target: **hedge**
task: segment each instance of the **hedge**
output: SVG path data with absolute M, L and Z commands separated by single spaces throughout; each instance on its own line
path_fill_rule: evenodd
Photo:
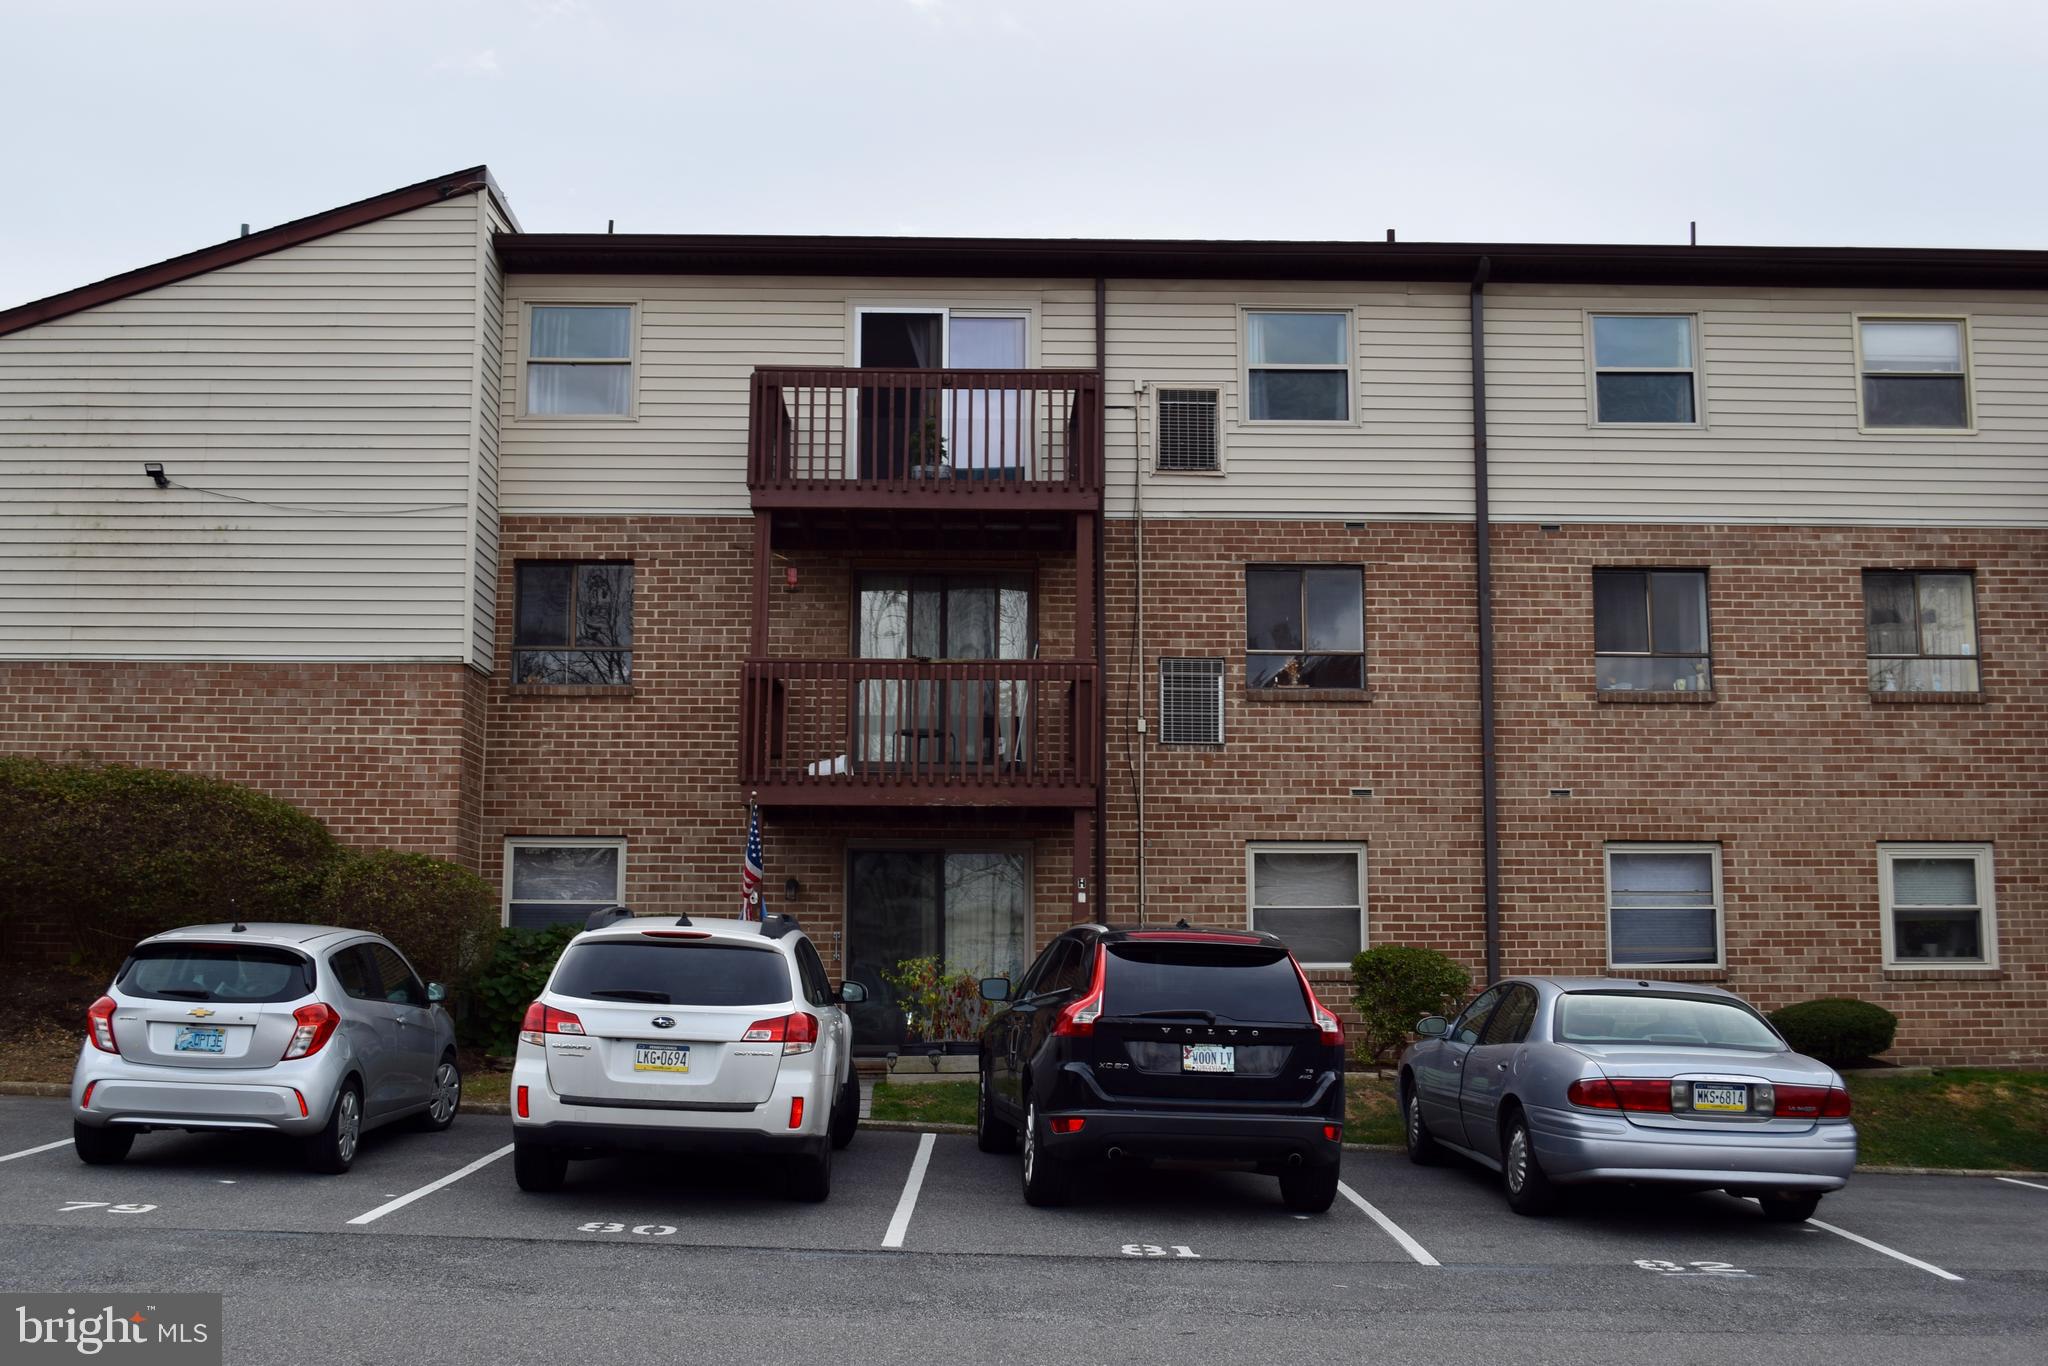
M 1470 987 L 1470 975 L 1452 959 L 1437 951 L 1409 946 L 1386 945 L 1364 951 L 1353 958 L 1354 1003 L 1362 1017 L 1361 1036 L 1353 1050 L 1358 1061 L 1368 1064 L 1384 1063 L 1407 1042 L 1418 1019 L 1441 1012 L 1463 997 Z
M 497 892 L 477 875 L 456 864 L 420 854 L 379 850 L 343 853 L 330 863 L 307 919 L 315 923 L 369 930 L 397 943 L 423 977 L 463 991 L 481 971 L 499 933 L 500 907 Z
M 1773 1025 L 1783 1034 L 1794 1050 L 1833 1065 L 1874 1057 L 1892 1047 L 1899 1018 L 1880 1006 L 1852 998 L 1824 998 L 1787 1006 L 1768 1014 Z
M 536 929 L 505 929 L 497 938 L 492 953 L 470 993 L 470 1008 L 460 1023 L 465 1040 L 492 1052 L 511 1054 L 526 1007 L 539 996 L 554 966 L 569 941 L 584 927 L 580 920 Z

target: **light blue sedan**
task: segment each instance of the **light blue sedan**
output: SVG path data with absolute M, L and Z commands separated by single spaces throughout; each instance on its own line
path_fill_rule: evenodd
M 1501 1173 L 1509 1206 L 1520 1214 L 1541 1214 L 1553 1207 L 1560 1186 L 1607 1182 L 1718 1190 L 1758 1199 L 1767 1220 L 1797 1222 L 1812 1216 L 1822 1195 L 1844 1186 L 1856 1162 L 1857 1141 L 1844 1080 L 1827 1065 L 1795 1052 L 1759 1012 L 1734 994 L 1709 986 L 1630 979 L 1528 977 L 1503 980 L 1476 997 L 1452 1020 L 1430 1015 L 1416 1025 L 1421 1038 L 1400 1060 L 1399 1083 L 1409 1157 L 1429 1165 L 1453 1151 Z

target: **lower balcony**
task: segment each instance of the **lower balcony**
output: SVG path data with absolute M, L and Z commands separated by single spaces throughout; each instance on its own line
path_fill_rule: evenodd
M 1026 660 L 766 659 L 744 664 L 739 777 L 764 806 L 1005 806 L 1084 807 L 1094 803 L 1100 759 L 1097 665 L 1086 660 Z

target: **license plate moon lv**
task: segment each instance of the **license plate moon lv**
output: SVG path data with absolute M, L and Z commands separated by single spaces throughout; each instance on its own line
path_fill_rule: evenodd
M 690 1048 L 686 1045 L 673 1045 L 646 1043 L 637 1043 L 635 1049 L 634 1070 L 679 1073 L 688 1073 Z
M 1234 1047 L 1218 1045 L 1183 1045 L 1182 1071 L 1187 1072 L 1214 1073 L 1234 1073 Z

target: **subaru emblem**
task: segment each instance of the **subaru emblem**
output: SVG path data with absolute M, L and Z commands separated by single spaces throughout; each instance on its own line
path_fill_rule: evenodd
M 653 1027 L 665 1029 L 673 1028 L 676 1022 L 672 1017 L 666 1016 L 657 1016 L 651 1022 Z

